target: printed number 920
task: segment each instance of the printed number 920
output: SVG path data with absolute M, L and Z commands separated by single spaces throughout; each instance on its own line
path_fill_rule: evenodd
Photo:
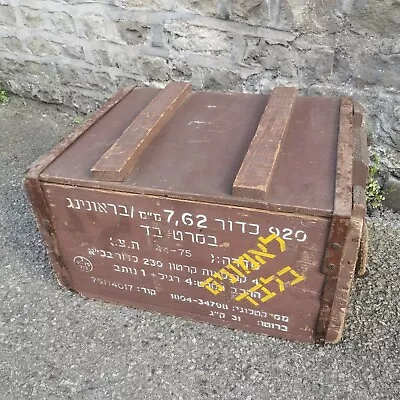
M 275 234 L 279 236 L 284 240 L 295 240 L 300 242 L 304 242 L 307 238 L 307 234 L 302 230 L 293 231 L 292 229 L 288 228 L 286 228 L 282 229 L 282 233 L 279 228 L 275 227 L 270 227 L 269 230 L 270 233 Z

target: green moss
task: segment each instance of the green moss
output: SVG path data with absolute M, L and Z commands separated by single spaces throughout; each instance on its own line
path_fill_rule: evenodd
M 368 208 L 372 209 L 376 209 L 382 207 L 382 203 L 385 199 L 385 194 L 379 182 L 378 177 L 380 161 L 378 156 L 374 155 L 372 158 L 372 163 L 369 167 L 369 173 L 367 181 L 366 190 L 366 199 Z
M 9 97 L 7 92 L 0 86 L 0 104 L 5 104 L 9 102 Z
M 78 114 L 74 119 L 74 123 L 77 125 L 79 125 L 83 123 L 85 119 L 83 115 Z

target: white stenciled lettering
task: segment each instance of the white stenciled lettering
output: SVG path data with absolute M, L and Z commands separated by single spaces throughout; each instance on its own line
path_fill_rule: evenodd
M 222 230 L 225 231 L 236 232 L 244 234 L 254 235 L 258 235 L 260 231 L 260 228 L 258 224 L 246 223 L 248 222 L 240 221 L 225 220 L 223 219 L 216 218 L 213 220 L 219 224 L 220 224 Z
M 307 238 L 307 234 L 303 230 L 299 230 L 295 231 L 289 228 L 283 228 L 281 231 L 279 228 L 270 226 L 272 227 L 269 228 L 269 232 L 278 235 L 276 236 L 281 236 L 283 240 L 287 240 L 292 241 L 290 240 L 295 240 L 299 242 L 305 242 Z
M 266 321 L 259 320 L 257 323 L 258 325 L 264 328 L 282 331 L 283 332 L 288 332 L 288 328 L 286 325 L 280 324 L 275 323 Z
M 96 256 L 97 255 L 101 257 L 102 258 L 115 259 L 124 261 L 128 261 L 134 263 L 138 263 L 139 261 L 138 257 L 135 255 L 130 254 L 123 252 L 122 253 L 118 252 L 113 252 L 101 249 L 93 248 L 89 248 L 88 250 L 88 254 L 92 256 Z
M 159 227 L 154 227 L 147 225 L 140 225 L 141 228 L 145 230 L 146 234 L 146 236 L 154 237 L 158 238 L 162 238 L 163 236 L 162 232 Z
M 169 269 L 173 271 L 185 271 L 190 274 L 196 274 L 197 272 L 197 268 L 193 266 L 185 265 L 169 262 L 168 265 L 169 265 Z
M 218 246 L 217 239 L 215 236 L 210 235 L 198 234 L 191 232 L 185 231 L 173 230 L 168 232 L 168 236 L 173 238 L 174 240 L 179 241 L 189 241 L 189 242 L 201 245 L 205 245 L 213 247 L 217 247 Z
M 68 197 L 66 198 L 67 204 L 67 208 L 69 208 L 82 211 L 98 213 L 110 213 L 116 215 L 130 218 L 134 218 L 134 207 L 118 204 L 91 201 L 79 199 L 73 199 Z

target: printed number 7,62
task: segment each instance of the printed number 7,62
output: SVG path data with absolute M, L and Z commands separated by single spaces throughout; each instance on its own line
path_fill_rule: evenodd
M 204 229 L 207 228 L 207 218 L 206 216 L 201 214 L 195 215 L 194 215 L 190 213 L 183 213 L 177 220 L 177 222 L 181 222 L 183 225 L 188 226 L 195 226 L 200 229 Z M 168 223 L 173 222 L 173 217 L 175 213 L 173 210 L 171 210 L 163 209 L 164 213 L 167 214 L 167 221 Z

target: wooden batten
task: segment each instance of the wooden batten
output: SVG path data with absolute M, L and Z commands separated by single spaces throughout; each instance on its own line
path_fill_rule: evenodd
M 122 134 L 119 138 L 91 169 L 92 177 L 97 180 L 107 181 L 122 182 L 132 169 L 135 163 L 143 151 L 171 118 L 187 98 L 191 90 L 191 85 L 188 83 L 183 83 L 173 82 L 160 92 L 142 111 Z
M 297 90 L 294 88 L 279 87 L 274 89 L 260 121 L 254 137 L 234 182 L 232 192 L 234 196 L 244 198 L 249 198 L 257 200 L 266 200 L 268 188 L 283 139 L 287 130 L 295 100 Z

